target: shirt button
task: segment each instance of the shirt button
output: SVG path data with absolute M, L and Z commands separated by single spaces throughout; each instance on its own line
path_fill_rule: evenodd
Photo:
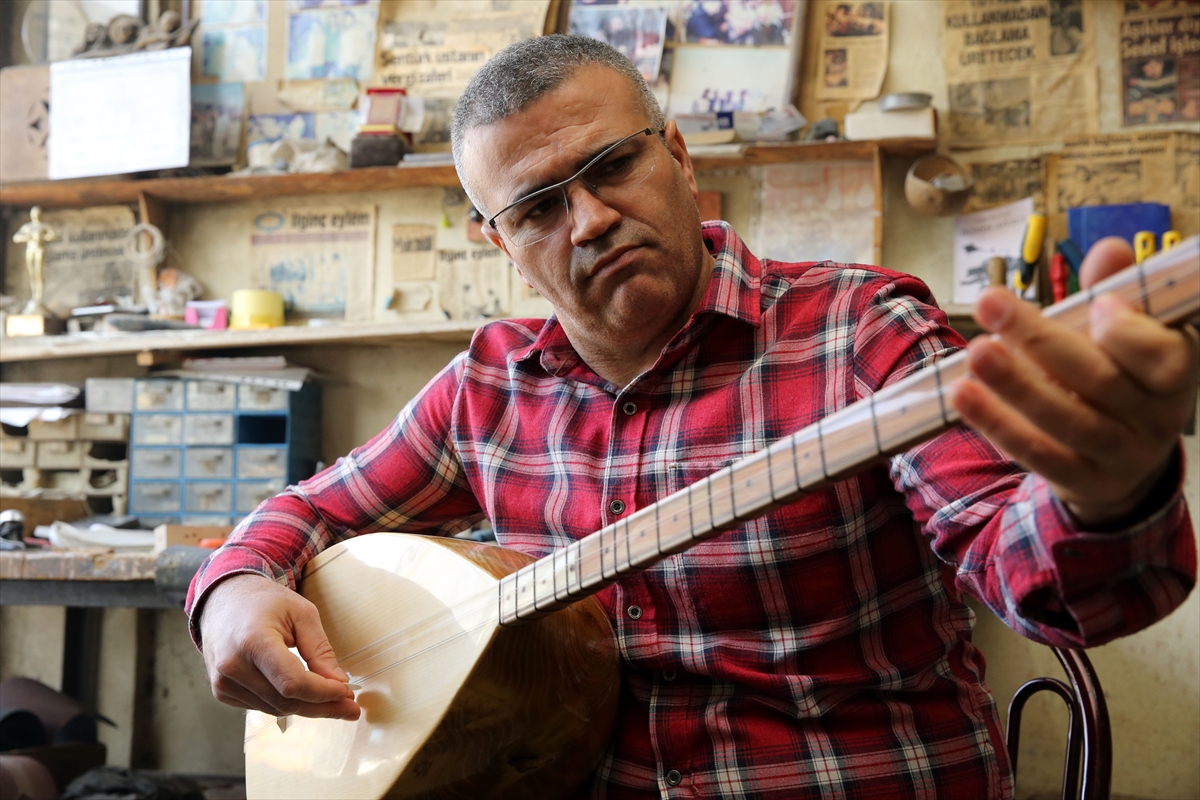
M 670 682 L 676 680 L 676 672 L 672 670 L 668 670 L 663 672 L 661 677 L 665 681 Z
M 609 507 L 612 514 L 619 515 L 623 513 L 626 507 L 624 502 L 618 499 L 610 502 Z
M 622 411 L 628 416 L 634 415 L 637 411 L 637 406 L 634 402 L 630 401 L 623 404 Z
M 639 605 L 632 605 L 627 609 L 627 613 L 630 618 L 636 620 L 642 617 L 643 612 Z
M 671 770 L 665 774 L 665 780 L 668 785 L 674 787 L 679 785 L 682 781 L 682 774 L 677 770 Z

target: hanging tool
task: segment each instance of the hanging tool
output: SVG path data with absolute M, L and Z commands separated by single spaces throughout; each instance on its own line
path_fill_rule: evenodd
M 1134 235 L 1134 247 L 1136 263 L 1140 264 L 1147 258 L 1156 252 L 1156 247 L 1155 234 L 1150 231 L 1140 231 Z
M 1056 249 L 1059 254 L 1063 255 L 1069 268 L 1067 292 L 1069 296 L 1079 290 L 1078 274 L 1083 258 L 1083 252 L 1073 239 L 1068 238 L 1062 240 L 1056 245 Z
M 1069 292 L 1069 278 L 1070 272 L 1067 260 L 1062 253 L 1057 252 L 1052 255 L 1049 272 L 1049 276 L 1054 302 L 1060 302 L 1066 298 Z
M 1015 281 L 1018 292 L 1023 293 L 1033 282 L 1037 265 L 1041 258 L 1046 226 L 1046 214 L 1036 213 L 1030 215 L 1027 222 L 1021 253 L 1022 266 L 1017 275 Z

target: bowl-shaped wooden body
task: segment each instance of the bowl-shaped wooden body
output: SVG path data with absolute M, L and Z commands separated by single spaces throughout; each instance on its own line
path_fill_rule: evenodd
M 606 615 L 591 599 L 517 628 L 498 625 L 498 579 L 531 561 L 528 556 L 491 545 L 453 539 L 395 534 L 373 534 L 345 541 L 321 554 L 306 569 L 300 592 L 316 605 L 340 664 L 362 688 L 355 695 L 364 712 L 357 722 L 290 717 L 285 731 L 268 715 L 249 711 L 245 730 L 248 798 L 553 798 L 566 793 L 590 775 L 609 737 L 616 710 L 619 675 L 617 650 Z

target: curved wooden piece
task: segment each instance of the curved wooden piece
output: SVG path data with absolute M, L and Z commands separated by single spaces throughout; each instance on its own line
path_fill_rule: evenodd
M 414 798 L 553 797 L 579 784 L 592 771 L 610 732 L 617 704 L 618 657 L 608 620 L 596 603 L 583 603 L 531 625 L 508 629 L 498 624 L 498 578 L 533 560 L 523 554 L 469 541 L 397 534 L 374 534 L 347 540 L 319 555 L 306 569 L 300 592 L 315 604 L 340 663 L 361 687 L 356 696 L 364 712 L 357 722 L 291 717 L 285 731 L 268 715 L 249 711 L 246 728 L 247 793 L 249 798 Z

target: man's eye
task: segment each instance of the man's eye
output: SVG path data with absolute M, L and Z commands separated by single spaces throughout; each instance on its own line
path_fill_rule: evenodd
M 604 179 L 622 175 L 629 170 L 635 160 L 635 154 L 627 153 L 611 157 L 589 171 L 590 176 L 596 179 Z
M 551 194 L 540 198 L 533 199 L 518 208 L 518 223 L 535 222 L 554 213 L 563 204 L 560 196 Z

